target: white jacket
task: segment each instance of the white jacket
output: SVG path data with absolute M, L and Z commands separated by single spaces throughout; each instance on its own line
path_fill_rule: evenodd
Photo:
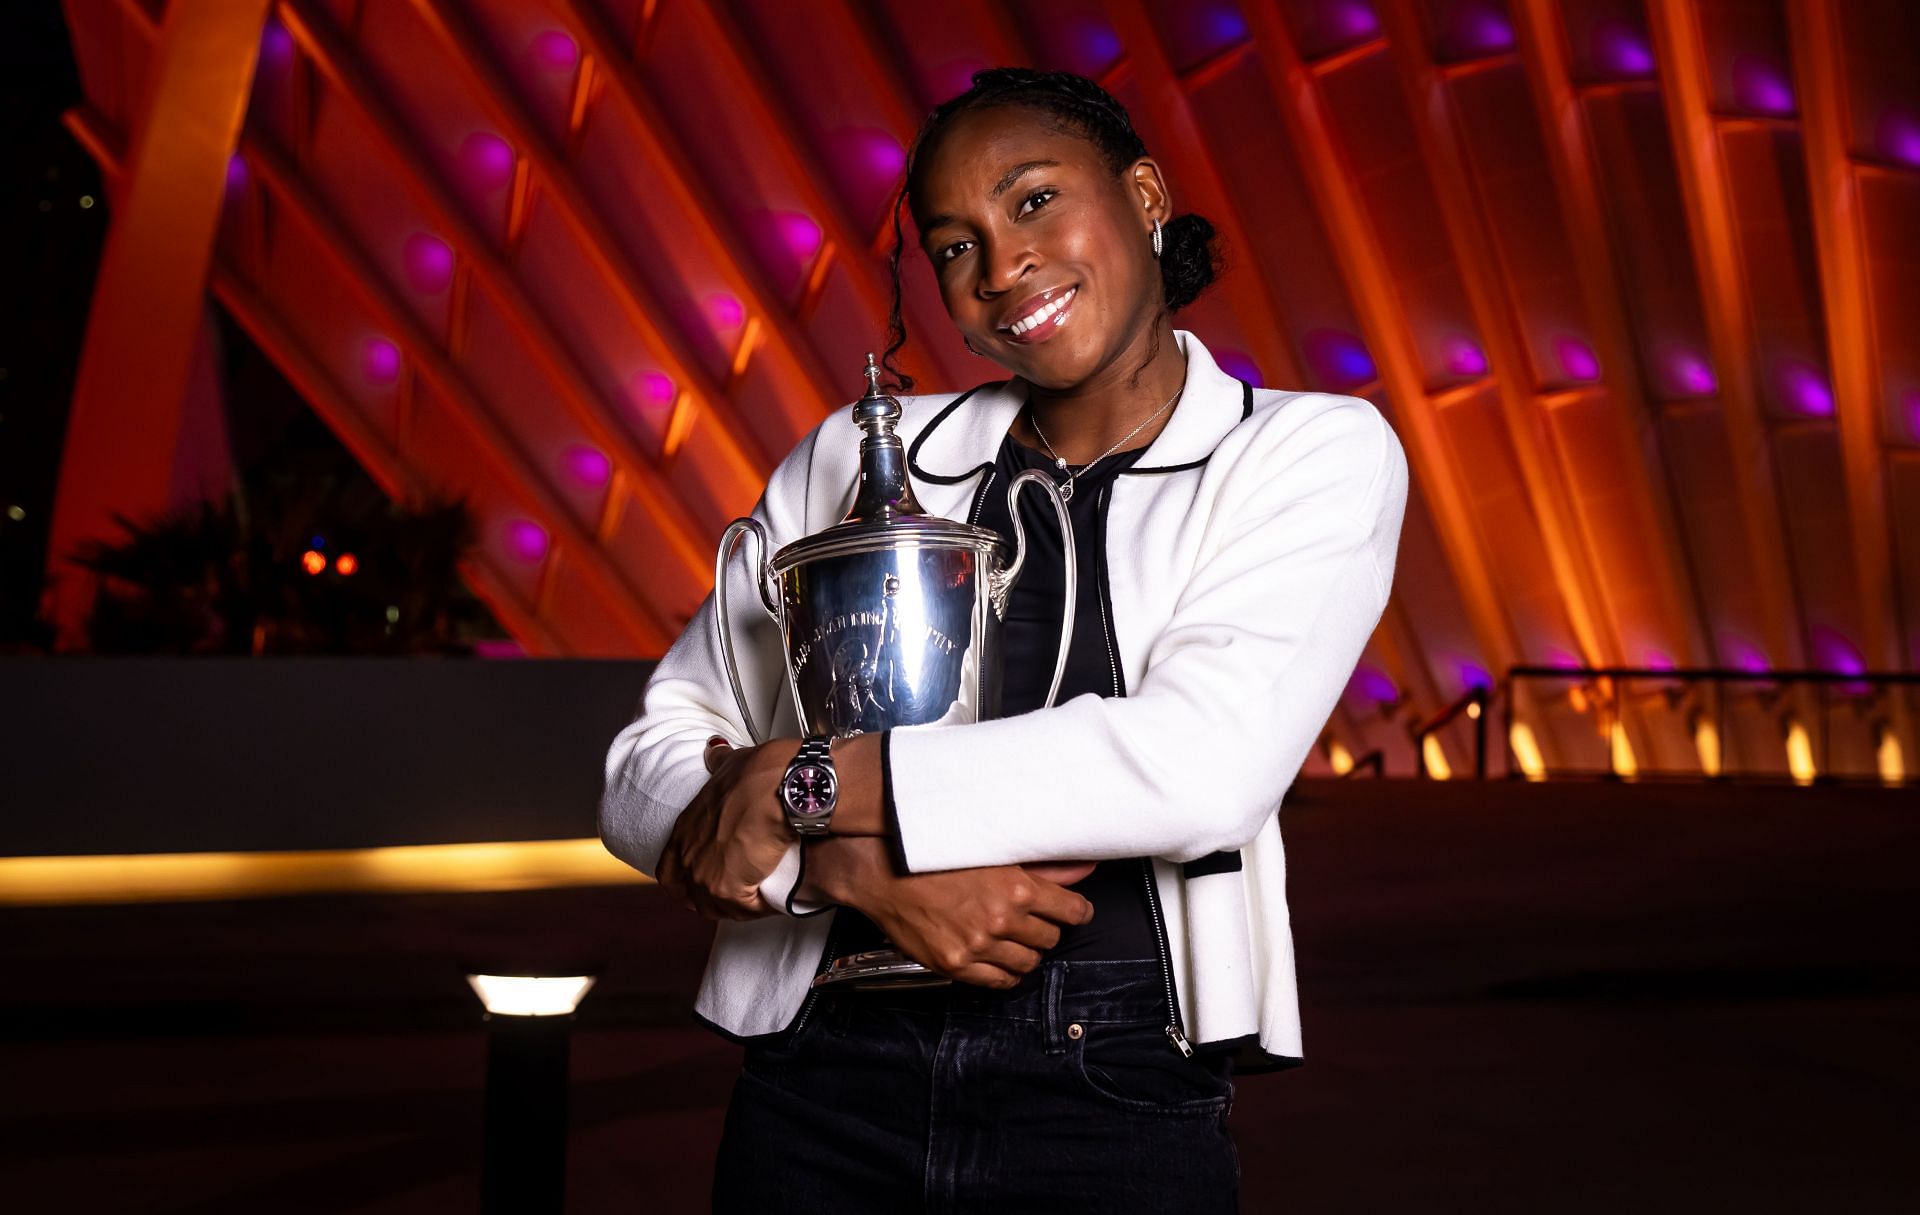
M 1302 1043 L 1278 808 L 1355 667 L 1388 599 L 1408 481 L 1402 446 L 1371 402 L 1348 396 L 1255 389 L 1221 371 L 1198 337 L 1175 331 L 1188 360 L 1185 393 L 1158 438 L 1112 486 L 1107 523 L 1111 642 L 1127 696 L 1082 695 L 1054 708 L 977 724 L 895 727 L 889 739 L 891 789 L 905 861 L 914 872 L 1065 859 L 1153 857 L 1166 968 L 1182 1034 L 1196 1044 L 1235 1044 L 1246 1066 L 1297 1064 Z M 677 816 L 708 779 L 701 755 L 709 735 L 750 742 L 724 677 L 709 597 L 652 674 L 637 719 L 617 734 L 608 753 L 599 828 L 608 849 L 643 872 L 652 873 Z M 695 1012 L 720 1031 L 741 1038 L 780 1032 L 798 1019 L 826 945 L 832 914 L 808 915 L 791 900 L 801 867 L 797 845 L 761 888 L 786 914 L 719 925 Z M 971 520 L 1027 386 L 1016 378 L 961 393 L 904 397 L 901 425 L 916 494 L 929 513 Z M 777 547 L 837 523 L 849 507 L 858 470 L 858 433 L 843 409 L 823 421 L 776 468 L 755 511 Z M 730 566 L 736 654 L 759 718 L 784 738 L 800 734 L 784 677 L 778 631 L 760 608 L 745 558 Z

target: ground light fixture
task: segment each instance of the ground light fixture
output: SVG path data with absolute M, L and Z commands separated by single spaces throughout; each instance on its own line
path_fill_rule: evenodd
M 469 973 L 466 979 L 484 1006 L 488 1035 L 482 1175 L 482 1211 L 487 1215 L 558 1215 L 563 1210 L 568 1109 L 568 1071 L 570 1035 L 578 1006 L 595 981 L 592 975 L 522 975 Z

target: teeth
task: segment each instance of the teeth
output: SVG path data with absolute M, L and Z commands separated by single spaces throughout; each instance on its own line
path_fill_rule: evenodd
M 1068 304 L 1077 292 L 1077 286 L 1061 297 L 1041 307 L 1024 319 L 1010 326 L 1010 331 L 1015 335 L 1023 335 L 1059 312 Z

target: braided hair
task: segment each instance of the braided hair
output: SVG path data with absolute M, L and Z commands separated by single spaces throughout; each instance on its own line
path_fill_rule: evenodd
M 910 392 L 915 381 L 895 365 L 894 357 L 908 340 L 901 305 L 901 261 L 904 248 L 901 215 L 922 188 L 923 155 L 957 116 L 970 111 L 1016 106 L 1039 112 L 1053 129 L 1081 136 L 1092 143 L 1115 175 L 1148 153 L 1124 106 L 1095 81 L 1069 72 L 1003 67 L 974 72 L 970 89 L 936 106 L 921 126 L 907 155 L 903 183 L 892 208 L 893 244 L 889 260 L 892 291 L 887 346 L 881 362 L 899 392 Z M 1163 290 L 1162 315 L 1176 311 L 1196 299 L 1214 280 L 1221 266 L 1212 223 L 1190 212 L 1167 221 L 1162 228 L 1163 249 L 1159 260 Z

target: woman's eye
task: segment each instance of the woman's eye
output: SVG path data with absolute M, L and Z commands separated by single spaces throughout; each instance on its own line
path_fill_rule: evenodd
M 1058 192 L 1051 190 L 1041 190 L 1033 193 L 1026 198 L 1018 214 L 1026 214 L 1030 208 L 1037 209 L 1035 200 L 1049 200 Z M 1037 206 L 1044 206 L 1046 202 L 1042 201 Z
M 964 246 L 970 246 L 971 242 L 962 241 L 953 243 L 941 250 L 941 258 L 943 262 L 951 261 L 959 252 L 964 251 Z

